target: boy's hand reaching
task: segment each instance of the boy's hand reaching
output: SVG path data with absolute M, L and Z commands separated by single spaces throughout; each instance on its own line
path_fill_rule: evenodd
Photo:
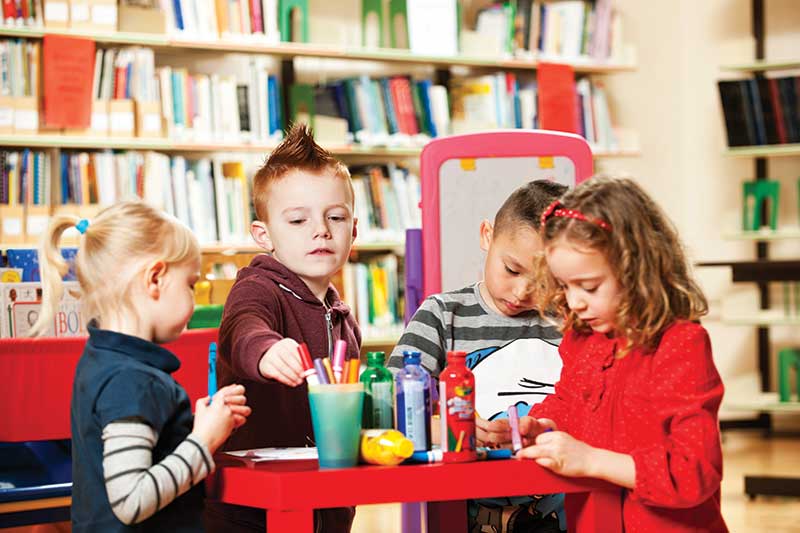
M 195 420 L 192 432 L 205 443 L 212 455 L 228 437 L 233 430 L 245 423 L 246 419 L 251 414 L 251 408 L 246 405 L 245 388 L 241 385 L 233 384 L 222 388 L 212 397 L 210 404 L 208 396 L 198 399 L 195 405 Z
M 259 362 L 259 372 L 266 378 L 275 380 L 292 387 L 302 384 L 303 380 L 302 374 L 303 370 L 302 364 L 298 350 L 298 343 L 294 340 L 290 338 L 284 338 L 274 344 L 264 353 Z

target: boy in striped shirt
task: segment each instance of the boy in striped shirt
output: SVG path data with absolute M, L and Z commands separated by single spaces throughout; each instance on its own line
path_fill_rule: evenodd
M 557 327 L 540 316 L 535 304 L 538 281 L 536 256 L 543 250 L 538 231 L 541 212 L 555 199 L 561 196 L 568 188 L 553 182 L 540 180 L 531 182 L 512 193 L 496 214 L 494 223 L 484 219 L 480 227 L 480 245 L 486 256 L 483 280 L 460 289 L 430 296 L 421 304 L 391 355 L 387 366 L 394 369 L 402 368 L 402 351 L 413 350 L 422 352 L 422 365 L 436 378 L 446 364 L 446 351 L 458 350 L 467 351 L 467 365 L 476 377 L 476 409 L 479 419 L 477 437 L 480 444 L 488 444 L 489 435 L 481 429 L 481 422 L 505 418 L 507 407 L 514 405 L 521 416 L 526 415 L 531 406 L 553 392 L 561 371 L 561 360 L 557 350 L 561 335 Z M 563 497 L 559 495 L 489 499 L 469 502 L 469 531 L 493 531 L 497 533 L 554 532 L 565 530 L 563 515 Z

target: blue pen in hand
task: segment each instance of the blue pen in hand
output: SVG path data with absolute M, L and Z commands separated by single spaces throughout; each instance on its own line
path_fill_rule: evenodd
M 209 404 L 211 403 L 211 399 L 217 391 L 216 362 L 217 345 L 215 341 L 209 344 L 208 359 L 208 388 Z

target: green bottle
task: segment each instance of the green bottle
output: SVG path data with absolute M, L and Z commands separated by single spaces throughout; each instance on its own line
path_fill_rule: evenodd
M 362 425 L 363 429 L 389 429 L 393 428 L 393 399 L 394 395 L 393 390 L 394 381 L 392 373 L 385 366 L 385 352 L 367 352 L 367 367 L 361 375 L 360 380 L 364 385 L 365 393 Z

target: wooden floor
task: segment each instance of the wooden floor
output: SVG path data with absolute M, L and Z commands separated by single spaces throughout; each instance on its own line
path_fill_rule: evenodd
M 744 431 L 728 431 L 723 436 L 724 476 L 722 487 L 722 511 L 731 533 L 800 533 L 800 498 L 759 497 L 751 502 L 743 492 L 745 475 L 791 475 L 800 477 L 800 437 L 775 437 L 768 439 L 761 438 L 759 433 Z M 400 533 L 400 505 L 359 506 L 352 533 Z
M 745 474 L 768 475 L 787 475 L 800 476 L 800 437 L 775 437 L 763 440 L 758 433 L 739 431 L 729 431 L 723 435 L 724 475 L 722 486 L 722 508 L 725 519 L 732 533 L 800 533 L 800 498 L 759 497 L 751 502 L 743 493 L 743 480 Z M 352 533 L 400 533 L 400 505 L 359 506 Z M 34 528 L 3 529 L 3 533 L 64 533 L 70 531 L 68 526 L 55 529 L 51 525 Z

